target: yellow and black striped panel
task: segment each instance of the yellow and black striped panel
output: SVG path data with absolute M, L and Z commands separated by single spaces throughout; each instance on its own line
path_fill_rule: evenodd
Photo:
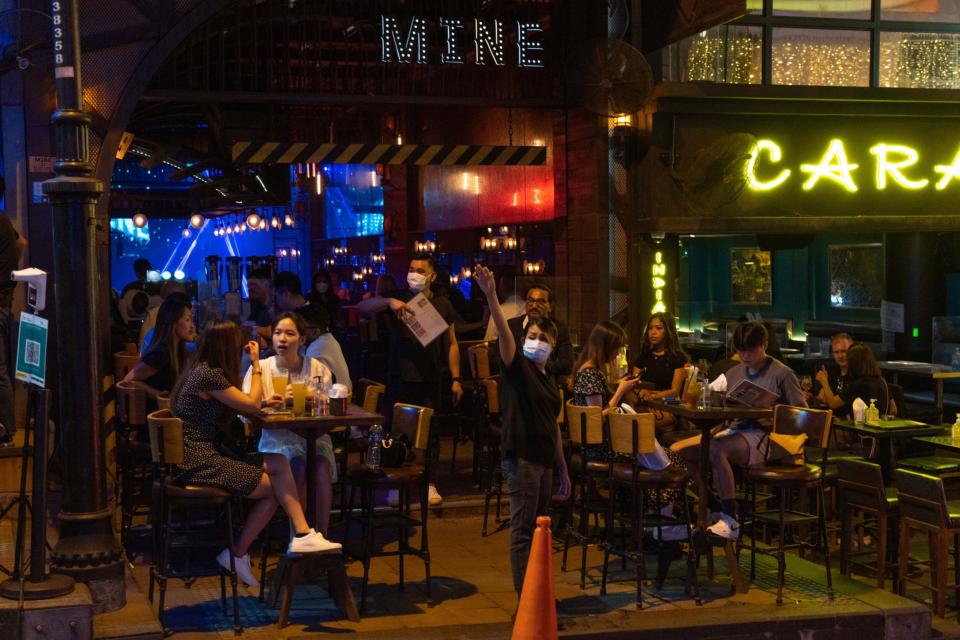
M 547 164 L 547 149 L 543 146 L 451 145 L 332 144 L 239 141 L 232 146 L 232 159 L 234 163 L 257 164 L 327 163 L 348 164 L 356 163 L 373 164 L 467 166 L 485 165 L 504 166 L 541 166 Z

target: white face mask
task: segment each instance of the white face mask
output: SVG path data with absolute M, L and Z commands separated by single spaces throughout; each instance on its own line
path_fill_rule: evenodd
M 548 343 L 537 340 L 528 339 L 525 340 L 523 347 L 523 352 L 525 356 L 536 364 L 541 365 L 545 363 L 551 354 L 552 348 Z
M 426 275 L 413 272 L 407 273 L 407 282 L 411 291 L 415 293 L 420 293 L 425 288 L 427 279 Z
M 323 294 L 327 292 L 329 288 L 329 283 L 325 282 L 319 282 L 315 285 L 315 289 L 318 293 Z

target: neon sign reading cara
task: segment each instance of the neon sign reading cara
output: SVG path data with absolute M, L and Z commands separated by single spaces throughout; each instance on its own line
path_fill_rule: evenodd
M 404 35 L 401 29 L 399 20 L 394 17 L 382 15 L 380 20 L 381 62 L 389 62 L 427 64 L 428 20 L 423 17 L 411 17 Z M 487 20 L 473 19 L 472 31 L 476 65 L 503 66 L 505 61 L 505 46 L 504 23 L 498 20 Z M 543 46 L 540 39 L 543 29 L 537 22 L 516 21 L 516 64 L 521 67 L 543 67 Z M 460 35 L 466 27 L 464 19 L 440 17 L 439 22 L 444 46 L 439 58 L 440 64 L 463 64 L 465 60 L 459 44 Z
M 804 179 L 802 185 L 803 191 L 811 191 L 824 183 L 838 186 L 851 193 L 858 192 L 860 183 L 871 178 L 877 190 L 883 191 L 894 185 L 903 189 L 914 190 L 926 189 L 930 184 L 930 178 L 923 176 L 919 151 L 906 145 L 879 142 L 868 148 L 873 160 L 872 170 L 850 161 L 843 140 L 837 138 L 830 141 L 820 157 L 813 162 L 801 163 L 798 168 Z M 745 169 L 748 188 L 755 191 L 769 191 L 784 185 L 794 177 L 794 169 L 783 167 L 783 152 L 777 143 L 768 139 L 757 140 L 748 158 Z M 940 192 L 945 189 L 955 180 L 960 182 L 960 149 L 949 164 L 937 164 L 932 167 L 933 173 L 940 176 L 933 188 Z

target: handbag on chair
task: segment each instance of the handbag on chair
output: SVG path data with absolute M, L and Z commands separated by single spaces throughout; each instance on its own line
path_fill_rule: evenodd
M 380 465 L 383 467 L 400 467 L 413 459 L 415 455 L 406 436 L 401 434 L 396 436 L 390 435 L 385 435 L 380 444 L 381 449 L 380 456 Z
M 801 466 L 805 464 L 804 449 L 807 438 L 806 434 L 791 435 L 773 432 L 764 437 L 757 446 L 762 453 L 766 463 L 771 464 Z

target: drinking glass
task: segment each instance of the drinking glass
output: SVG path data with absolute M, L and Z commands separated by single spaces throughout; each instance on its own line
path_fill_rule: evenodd
M 288 378 L 288 370 L 281 368 L 275 368 L 272 373 L 272 380 L 273 392 L 283 398 L 285 398 Z
M 303 415 L 306 410 L 307 378 L 299 374 L 291 374 L 290 379 L 292 394 L 293 405 L 292 410 L 295 415 Z
M 812 379 L 810 375 L 803 375 L 800 379 L 800 385 L 803 390 L 809 392 L 812 388 Z

